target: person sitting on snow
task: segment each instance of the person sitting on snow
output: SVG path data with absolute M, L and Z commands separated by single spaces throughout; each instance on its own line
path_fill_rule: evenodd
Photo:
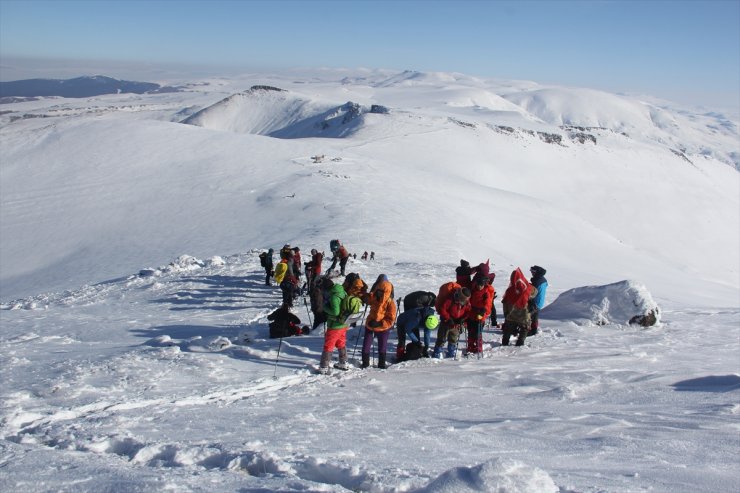
M 282 304 L 279 308 L 266 317 L 270 321 L 269 328 L 269 338 L 280 338 L 292 336 L 297 336 L 303 334 L 308 334 L 308 326 L 300 327 L 301 321 L 296 315 L 292 313 L 286 304 Z

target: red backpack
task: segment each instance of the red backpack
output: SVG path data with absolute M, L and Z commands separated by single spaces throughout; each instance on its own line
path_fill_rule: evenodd
M 451 298 L 455 290 L 456 290 L 462 287 L 458 282 L 451 281 L 440 286 L 437 297 L 435 303 L 435 307 L 437 312 L 439 313 L 440 309 L 445 302 L 450 298 Z

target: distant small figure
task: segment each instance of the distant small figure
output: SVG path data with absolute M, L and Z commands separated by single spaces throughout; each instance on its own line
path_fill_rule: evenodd
M 375 255 L 374 251 L 371 251 L 370 256 L 370 260 L 374 260 L 375 259 Z
M 357 256 L 355 252 L 353 255 L 353 259 L 356 260 Z
M 361 260 L 367 260 L 368 258 L 368 252 L 366 251 L 365 250 L 361 257 Z
M 271 248 L 266 252 L 262 252 L 259 256 L 261 265 L 265 270 L 265 285 L 271 286 L 270 278 L 274 275 L 273 266 L 273 249 Z

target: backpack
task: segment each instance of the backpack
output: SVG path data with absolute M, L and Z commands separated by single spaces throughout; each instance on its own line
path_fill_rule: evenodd
M 461 288 L 461 285 L 454 281 L 443 284 L 439 289 L 435 303 L 435 307 L 437 312 L 439 313 L 440 309 L 447 300 L 451 297 L 455 290 Z
M 422 348 L 418 345 L 410 341 L 406 346 L 404 354 L 404 361 L 418 360 L 423 357 Z
M 260 263 L 262 267 L 266 267 L 267 265 L 267 252 L 263 252 L 259 254 L 260 262 Z
M 337 319 L 343 323 L 347 323 L 352 317 L 360 313 L 360 308 L 362 304 L 360 298 L 356 296 L 352 295 L 347 295 L 341 300 L 340 305 L 340 313 Z

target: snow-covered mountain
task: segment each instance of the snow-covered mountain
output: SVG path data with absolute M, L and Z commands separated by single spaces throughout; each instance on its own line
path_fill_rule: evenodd
M 517 81 L 485 80 L 454 73 L 319 70 L 309 74 L 261 74 L 193 81 L 158 81 L 182 91 L 159 94 L 114 94 L 84 99 L 49 98 L 1 105 L 0 115 L 0 362 L 4 383 L 0 412 L 1 490 L 136 491 L 167 488 L 183 491 L 521 491 L 730 491 L 738 481 L 736 434 L 740 297 L 740 202 L 738 118 L 646 98 Z M 512 269 L 536 264 L 547 267 L 552 307 L 541 334 L 519 349 L 501 347 L 499 330 L 485 331 L 486 352 L 481 360 L 421 361 L 323 379 L 309 373 L 321 350 L 321 334 L 279 342 L 267 339 L 266 315 L 279 303 L 276 289 L 263 286 L 256 250 L 288 244 L 327 250 L 331 238 L 341 238 L 352 252 L 375 251 L 376 262 L 351 261 L 350 267 L 370 282 L 384 272 L 401 296 L 418 289 L 434 291 L 453 276 L 458 260 L 491 261 L 500 295 Z M 629 303 L 615 300 L 614 291 L 647 291 L 660 309 L 660 326 L 648 329 L 625 325 Z M 584 323 L 577 311 L 599 315 Z

